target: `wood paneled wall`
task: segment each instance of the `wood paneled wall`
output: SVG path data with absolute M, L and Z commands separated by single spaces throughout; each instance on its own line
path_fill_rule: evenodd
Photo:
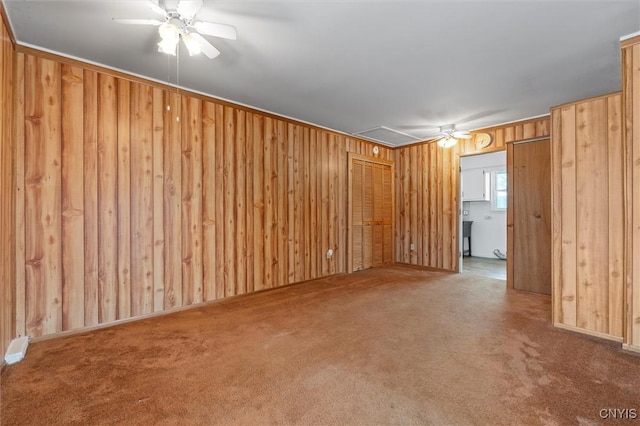
M 624 271 L 624 159 L 621 93 L 617 93 L 552 108 L 553 256 L 553 317 L 555 325 L 606 338 L 621 340 L 623 335 Z
M 4 364 L 4 355 L 9 343 L 14 336 L 14 308 L 13 287 L 15 280 L 14 257 L 15 250 L 12 243 L 15 223 L 13 192 L 14 188 L 13 153 L 14 147 L 12 142 L 13 110 L 14 51 L 9 32 L 3 18 L 2 9 L 0 4 L 0 49 L 1 68 L 0 81 L 0 240 L 2 244 L 0 251 L 0 356 L 2 360 L 0 364 Z
M 625 296 L 625 328 L 624 345 L 628 349 L 640 352 L 640 203 L 640 37 L 635 37 L 622 42 L 623 101 L 625 120 L 625 150 L 626 160 L 624 165 L 625 175 L 626 203 L 624 213 L 626 231 L 625 238 L 626 291 Z
M 339 273 L 346 272 L 347 152 L 371 155 L 371 143 L 211 99 L 171 89 L 69 61 L 20 52 L 16 56 L 19 80 L 15 103 L 18 125 L 15 137 L 17 180 L 17 272 L 16 335 L 43 336 L 97 325 Z M 380 158 L 393 159 L 389 148 L 380 147 Z M 330 261 L 325 258 L 329 247 L 336 253 Z
M 549 136 L 549 116 L 539 118 L 481 130 L 492 135 L 494 143 L 483 149 L 476 148 L 474 139 L 462 140 L 452 149 L 440 148 L 433 142 L 413 145 L 395 149 L 396 191 L 396 239 L 395 255 L 396 262 L 455 271 L 458 271 L 459 239 L 458 221 L 459 179 L 459 156 L 503 150 L 507 143 L 526 139 Z M 415 247 L 412 251 L 411 244 Z

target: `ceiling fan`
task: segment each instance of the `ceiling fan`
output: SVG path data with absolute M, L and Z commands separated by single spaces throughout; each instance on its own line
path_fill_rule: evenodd
M 164 0 L 159 0 L 159 5 L 152 1 L 148 0 L 144 3 L 157 14 L 164 16 L 164 20 L 154 19 L 129 19 L 113 18 L 114 22 L 123 24 L 146 25 L 158 26 L 161 40 L 158 44 L 158 51 L 175 56 L 179 40 L 183 41 L 191 56 L 203 53 L 209 58 L 213 59 L 220 54 L 219 50 L 208 41 L 201 34 L 233 40 L 237 37 L 236 29 L 231 25 L 196 20 L 195 16 L 203 4 L 203 0 L 180 0 L 175 8 L 167 8 Z
M 469 139 L 472 137 L 468 131 L 457 131 L 454 124 L 449 124 L 447 125 L 441 126 L 439 131 L 442 136 L 438 139 L 437 144 L 442 147 L 446 148 L 450 148 L 456 144 L 458 139 Z

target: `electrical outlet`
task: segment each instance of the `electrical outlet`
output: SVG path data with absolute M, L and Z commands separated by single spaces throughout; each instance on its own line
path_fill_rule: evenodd
M 410 250 L 413 250 L 411 251 L 415 250 L 415 244 L 411 243 L 410 246 Z
M 333 255 L 333 250 L 331 249 L 329 249 L 326 254 L 326 258 L 329 259 L 331 259 Z

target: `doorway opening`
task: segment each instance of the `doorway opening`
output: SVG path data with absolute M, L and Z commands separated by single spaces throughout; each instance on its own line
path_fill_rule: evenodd
M 460 193 L 461 197 L 460 226 L 460 251 L 461 255 L 459 269 L 461 273 L 497 279 L 507 281 L 507 209 L 508 205 L 507 166 L 506 150 L 488 153 L 460 157 Z

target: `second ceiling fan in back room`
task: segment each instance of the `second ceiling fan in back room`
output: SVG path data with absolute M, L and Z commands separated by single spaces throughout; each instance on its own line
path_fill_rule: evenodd
M 209 58 L 213 59 L 219 55 L 220 51 L 201 35 L 201 34 L 233 40 L 238 36 L 235 27 L 231 25 L 196 20 L 196 15 L 203 5 L 203 0 L 180 0 L 175 8 L 167 8 L 165 0 L 160 0 L 159 4 L 149 0 L 145 2 L 152 11 L 163 16 L 164 20 L 154 19 L 136 19 L 112 18 L 115 22 L 123 24 L 144 25 L 158 26 L 159 35 L 161 39 L 158 45 L 158 52 L 175 55 L 177 47 L 181 39 L 192 56 L 202 52 Z

